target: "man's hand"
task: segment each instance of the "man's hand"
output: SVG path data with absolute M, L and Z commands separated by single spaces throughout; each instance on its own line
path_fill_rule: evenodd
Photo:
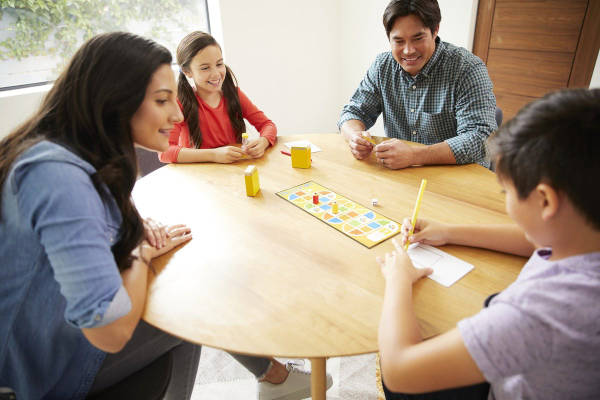
M 414 149 L 398 139 L 390 139 L 374 147 L 375 153 L 378 163 L 387 168 L 392 169 L 401 169 L 414 165 L 413 158 L 414 160 Z
M 371 143 L 363 137 L 363 133 L 369 135 L 368 132 L 360 131 L 354 131 L 348 136 L 348 140 L 349 146 L 353 155 L 356 159 L 361 160 L 367 158 L 371 153 L 374 147 L 372 143 Z

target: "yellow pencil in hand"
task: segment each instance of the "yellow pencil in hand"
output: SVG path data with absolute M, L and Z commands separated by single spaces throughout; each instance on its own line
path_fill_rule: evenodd
M 417 217 L 421 202 L 425 188 L 427 183 L 427 179 L 422 179 L 419 190 L 415 205 L 412 216 L 411 221 L 411 227 L 410 231 L 408 235 L 407 241 L 405 245 L 404 250 L 408 250 L 409 242 L 408 238 L 413 235 L 415 225 L 417 220 Z

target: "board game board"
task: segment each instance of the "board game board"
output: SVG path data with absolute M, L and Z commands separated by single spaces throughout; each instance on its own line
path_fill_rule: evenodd
M 300 185 L 275 193 L 279 196 L 362 244 L 368 248 L 372 247 L 395 235 L 400 232 L 400 224 L 378 213 L 332 191 L 313 181 L 309 181 Z M 338 212 L 334 214 L 330 205 L 335 200 L 338 205 Z M 313 204 L 313 197 L 316 193 L 319 197 L 319 205 Z

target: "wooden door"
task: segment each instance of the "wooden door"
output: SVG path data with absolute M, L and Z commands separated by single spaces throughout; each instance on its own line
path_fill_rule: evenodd
M 480 57 L 486 64 L 493 83 L 498 106 L 504 111 L 504 121 L 513 117 L 521 107 L 533 100 L 557 89 L 569 87 L 589 87 L 600 44 L 600 0 L 479 0 L 479 4 L 473 49 L 473 53 Z

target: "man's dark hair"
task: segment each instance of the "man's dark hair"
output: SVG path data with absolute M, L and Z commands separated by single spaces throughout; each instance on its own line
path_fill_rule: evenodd
M 570 89 L 552 93 L 525 106 L 519 113 L 488 140 L 488 148 L 490 156 L 496 163 L 496 171 L 500 177 L 510 179 L 514 185 L 520 199 L 525 199 L 539 183 L 546 183 L 567 196 L 575 207 L 595 228 L 600 230 L 600 186 L 598 182 L 600 175 L 600 89 Z
M 410 15 L 414 15 L 418 17 L 426 27 L 431 30 L 432 35 L 436 31 L 439 26 L 441 19 L 441 15 L 439 6 L 437 0 L 391 0 L 385 10 L 383 16 L 383 24 L 385 28 L 387 37 L 389 38 L 390 33 L 397 18 Z

